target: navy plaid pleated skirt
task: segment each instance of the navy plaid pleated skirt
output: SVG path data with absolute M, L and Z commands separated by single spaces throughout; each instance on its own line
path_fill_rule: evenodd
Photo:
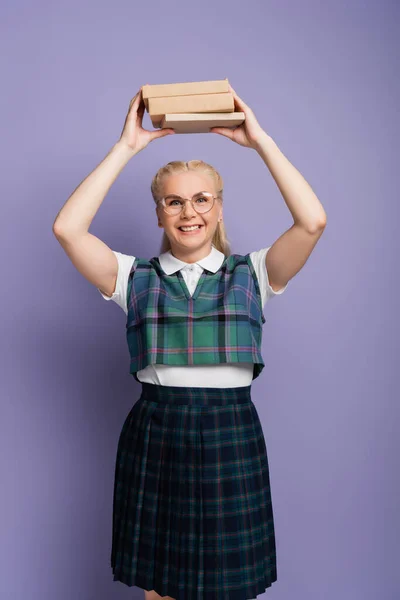
M 260 420 L 251 396 L 251 386 L 230 388 L 161 386 L 142 382 L 142 394 L 128 414 L 122 428 L 117 449 L 113 503 L 111 564 L 114 580 L 179 600 L 249 600 L 264 592 L 277 578 L 275 536 L 266 445 Z

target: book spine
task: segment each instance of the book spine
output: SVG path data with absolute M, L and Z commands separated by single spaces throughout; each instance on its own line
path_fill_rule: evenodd
M 149 99 L 149 113 L 151 117 L 161 115 L 168 113 L 196 113 L 219 112 L 234 112 L 234 101 L 233 96 L 229 91 L 227 93 L 204 95 L 152 98 Z
M 196 82 L 190 82 L 171 84 L 161 84 L 151 85 L 147 84 L 142 87 L 142 94 L 145 101 L 150 98 L 174 96 L 193 95 L 223 93 L 229 92 L 229 83 L 227 78 L 223 80 L 219 80 Z

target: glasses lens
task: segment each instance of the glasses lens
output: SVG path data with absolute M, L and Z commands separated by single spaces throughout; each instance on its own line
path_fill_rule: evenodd
M 207 194 L 203 193 L 205 194 L 200 194 L 194 197 L 193 199 L 195 208 L 198 212 L 203 213 L 209 211 L 213 205 L 214 200 L 212 194 Z
M 169 196 L 164 199 L 165 206 L 165 210 L 170 214 L 178 214 L 181 210 L 183 205 L 183 201 L 177 197 L 175 196 Z
M 207 212 L 212 208 L 214 201 L 213 195 L 210 193 L 201 193 L 195 195 L 192 199 L 192 203 L 195 209 L 199 213 L 203 213 Z M 171 195 L 164 198 L 165 206 L 165 210 L 170 214 L 176 214 L 180 213 L 185 203 L 183 199 L 178 196 Z

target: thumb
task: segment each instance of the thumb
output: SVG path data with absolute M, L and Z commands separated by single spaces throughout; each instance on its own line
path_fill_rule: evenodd
M 152 132 L 152 140 L 176 133 L 173 129 L 163 129 L 159 130 Z

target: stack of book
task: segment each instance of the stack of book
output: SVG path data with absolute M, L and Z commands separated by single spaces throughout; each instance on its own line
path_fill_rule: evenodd
M 208 133 L 211 127 L 228 127 L 232 128 L 242 124 L 246 115 L 242 112 L 235 112 L 234 98 L 229 88 L 228 78 L 223 80 L 178 83 L 170 84 L 143 85 L 142 94 L 145 107 L 149 115 L 154 128 L 172 128 L 177 133 Z

